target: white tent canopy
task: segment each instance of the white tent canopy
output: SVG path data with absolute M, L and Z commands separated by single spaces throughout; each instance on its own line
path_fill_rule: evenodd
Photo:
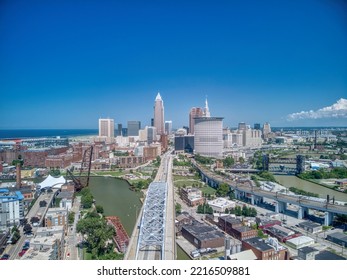
M 66 179 L 62 176 L 58 177 L 54 177 L 50 175 L 44 180 L 44 181 L 38 184 L 38 188 L 41 189 L 50 188 L 54 188 L 61 189 L 62 185 L 66 183 Z

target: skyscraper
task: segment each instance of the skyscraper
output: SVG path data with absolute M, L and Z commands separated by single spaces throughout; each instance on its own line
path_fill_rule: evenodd
M 127 125 L 128 131 L 128 136 L 139 136 L 139 131 L 141 128 L 141 122 L 139 121 L 128 121 Z
M 163 101 L 161 97 L 159 91 L 158 93 L 155 100 L 154 111 L 154 127 L 156 127 L 157 133 L 158 134 L 160 135 L 165 133 L 164 126 L 164 108 Z
M 271 128 L 269 123 L 267 121 L 265 124 L 264 122 L 263 129 L 263 136 L 265 140 L 267 138 L 269 133 L 271 132 Z
M 194 125 L 195 123 L 194 118 L 203 117 L 204 115 L 204 110 L 202 108 L 198 107 L 192 107 L 189 114 L 189 132 L 192 134 L 194 134 Z
M 170 135 L 172 132 L 172 121 L 165 121 L 165 131 L 166 135 Z
M 111 140 L 111 138 L 114 138 L 114 120 L 112 119 L 99 119 L 99 136 L 103 136 L 108 138 L 108 140 Z
M 122 136 L 122 130 L 123 128 L 121 123 L 118 124 L 117 136 Z
M 221 158 L 223 154 L 223 117 L 201 117 L 199 118 L 195 118 L 195 131 L 194 142 L 195 154 L 199 154 L 205 156 L 219 158 Z

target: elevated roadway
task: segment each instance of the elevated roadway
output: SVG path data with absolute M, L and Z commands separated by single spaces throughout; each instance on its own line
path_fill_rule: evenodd
M 240 183 L 236 181 L 233 181 L 225 177 L 223 177 L 203 168 L 197 163 L 193 160 L 193 165 L 198 169 L 201 174 L 203 179 L 207 183 L 213 187 L 215 187 L 222 183 L 225 183 L 229 185 L 231 189 L 235 190 L 235 195 L 238 197 L 243 197 L 247 196 L 250 197 L 253 204 L 256 203 L 264 198 L 268 198 L 273 200 L 277 202 L 276 210 L 279 212 L 283 212 L 286 208 L 286 204 L 289 203 L 299 206 L 299 211 L 298 216 L 302 217 L 307 213 L 308 209 L 312 209 L 320 211 L 326 212 L 326 220 L 325 224 L 327 225 L 331 223 L 333 214 L 347 214 L 347 206 L 338 204 L 330 204 L 332 203 L 318 201 L 313 198 L 308 197 L 304 196 L 291 195 L 279 193 L 275 193 L 267 191 L 262 190 L 247 183 Z

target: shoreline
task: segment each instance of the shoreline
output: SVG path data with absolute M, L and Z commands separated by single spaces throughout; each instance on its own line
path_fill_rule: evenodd
M 345 194 L 347 194 L 347 192 L 340 191 L 335 189 L 332 187 L 330 187 L 324 184 L 320 183 L 317 182 L 312 180 L 313 179 L 307 179 L 301 178 L 297 175 L 294 175 L 298 178 L 305 181 L 315 184 L 319 185 L 328 189 L 334 191 Z M 333 177 L 332 179 L 334 179 Z

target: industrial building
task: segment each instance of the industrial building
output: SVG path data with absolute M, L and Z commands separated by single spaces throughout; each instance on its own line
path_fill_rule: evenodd
M 332 242 L 341 246 L 347 247 L 347 235 L 341 232 L 336 232 L 327 235 L 327 240 L 331 241 Z
M 322 231 L 322 225 L 310 221 L 306 221 L 298 224 L 300 228 L 304 229 L 306 231 L 314 234 Z
M 286 249 L 278 243 L 277 239 L 272 238 L 268 238 L 267 240 L 262 239 L 258 237 L 253 237 L 255 238 L 248 239 L 244 241 L 243 242 L 243 250 L 247 250 L 251 249 L 255 255 L 256 255 L 258 260 L 285 260 L 289 259 L 289 254 L 287 249 Z
M 201 248 L 215 248 L 224 246 L 224 233 L 217 230 L 212 227 L 196 221 L 191 225 L 186 225 L 182 226 L 182 236 L 195 246 L 200 249 Z
M 311 238 L 307 236 L 300 236 L 287 240 L 286 243 L 287 245 L 295 249 L 299 249 L 304 247 L 309 246 L 314 244 L 314 239 Z
M 316 255 L 320 252 L 319 251 L 312 247 L 309 246 L 305 247 L 298 249 L 298 258 L 302 260 L 315 260 Z

